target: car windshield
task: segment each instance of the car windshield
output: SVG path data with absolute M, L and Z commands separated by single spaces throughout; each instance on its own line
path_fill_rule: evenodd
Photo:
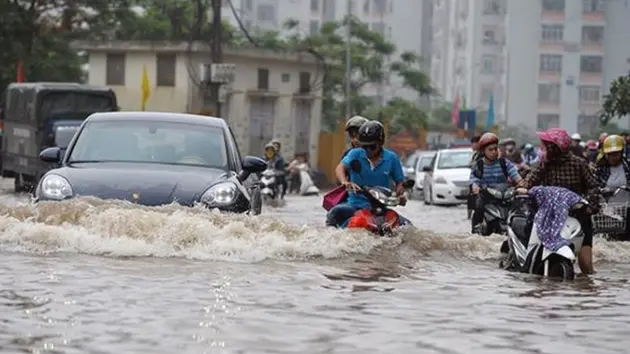
M 469 162 L 472 152 L 467 150 L 461 151 L 446 151 L 441 153 L 439 159 L 438 165 L 438 169 L 446 169 L 465 168 L 469 167 Z
M 127 162 L 169 164 L 176 165 L 191 165 L 227 169 L 228 165 L 224 135 L 223 131 L 219 128 L 209 126 L 168 122 L 144 121 L 131 121 L 88 122 L 80 133 L 68 159 L 69 163 L 86 162 Z
M 56 146 L 62 148 L 67 148 L 71 140 L 80 127 L 79 125 L 70 125 L 66 126 L 56 126 L 55 131 L 54 137 Z

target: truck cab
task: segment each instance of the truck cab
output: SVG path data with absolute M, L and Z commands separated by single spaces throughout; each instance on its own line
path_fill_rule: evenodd
M 29 192 L 36 186 L 42 176 L 51 169 L 57 167 L 43 162 L 39 158 L 39 154 L 44 148 L 56 146 L 63 149 L 67 147 L 84 120 L 93 113 L 118 110 L 116 95 L 110 88 L 72 83 L 54 83 L 37 82 L 33 83 L 13 83 L 8 86 L 2 98 L 1 119 L 3 123 L 2 150 L 1 154 L 2 164 L 0 171 L 2 177 L 11 177 L 15 178 L 14 187 L 15 192 Z

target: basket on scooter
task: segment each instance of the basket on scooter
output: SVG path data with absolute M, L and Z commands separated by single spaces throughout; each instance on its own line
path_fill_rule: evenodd
M 592 215 L 593 230 L 595 234 L 608 233 L 622 233 L 626 230 L 628 202 L 611 202 L 603 204 L 599 213 Z

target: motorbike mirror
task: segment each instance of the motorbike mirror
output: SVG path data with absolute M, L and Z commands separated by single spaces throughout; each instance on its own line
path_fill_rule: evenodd
M 247 156 L 243 159 L 242 166 L 242 170 L 239 174 L 239 180 L 242 181 L 246 180 L 252 173 L 258 173 L 264 171 L 267 167 L 266 161 L 259 157 L 255 156 Z
M 410 189 L 414 187 L 415 183 L 415 181 L 411 179 L 403 182 L 403 187 L 406 189 Z

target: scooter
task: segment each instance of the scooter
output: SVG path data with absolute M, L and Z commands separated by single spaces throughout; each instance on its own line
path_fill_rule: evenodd
M 545 247 L 540 240 L 537 231 L 536 224 L 533 220 L 532 207 L 533 199 L 526 195 L 515 196 L 515 203 L 521 206 L 511 212 L 508 218 L 508 237 L 501 247 L 502 253 L 507 253 L 500 263 L 501 268 L 518 271 L 524 273 L 534 274 L 566 280 L 571 280 L 575 278 L 574 263 L 583 243 L 584 234 L 580 224 L 576 218 L 568 216 L 561 232 L 563 238 L 571 243 L 567 246 L 563 246 L 555 252 Z M 588 202 L 583 199 L 572 207 L 571 212 L 587 207 Z
M 275 170 L 271 168 L 269 168 L 262 172 L 260 179 L 261 191 L 262 196 L 264 204 L 269 204 L 273 201 L 279 198 L 281 195 L 282 189 L 281 191 L 282 186 L 277 183 L 277 176 L 280 176 L 284 173 Z
M 300 186 L 299 191 L 300 195 L 304 196 L 319 195 L 319 189 L 315 185 L 311 177 L 310 173 L 310 169 L 306 163 L 301 163 L 296 166 L 297 170 L 298 168 L 300 179 Z
M 495 186 L 482 188 L 478 197 L 483 199 L 484 203 L 484 215 L 483 222 L 475 226 L 475 233 L 478 233 L 484 236 L 488 236 L 494 233 L 501 234 L 507 234 L 508 226 L 508 215 L 515 193 L 515 189 L 506 185 L 497 185 Z
M 412 225 L 407 219 L 400 216 L 393 208 L 399 205 L 404 205 L 407 203 L 401 203 L 399 199 L 392 190 L 384 187 L 370 187 L 364 186 L 356 193 L 361 193 L 367 198 L 371 205 L 371 209 L 365 209 L 357 211 L 348 221 L 346 225 L 347 228 L 362 228 L 380 236 L 394 236 L 396 230 L 403 226 Z M 403 183 L 405 189 L 413 187 L 415 181 L 409 180 Z

